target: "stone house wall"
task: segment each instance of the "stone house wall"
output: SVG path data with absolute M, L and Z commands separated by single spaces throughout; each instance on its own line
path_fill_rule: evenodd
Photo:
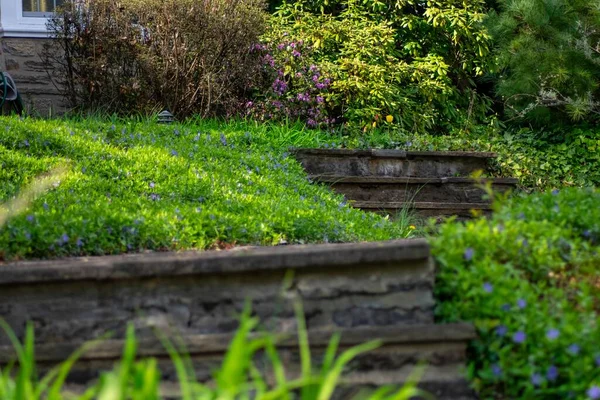
M 66 109 L 66 105 L 63 99 L 51 78 L 48 69 L 42 61 L 43 46 L 50 39 L 28 38 L 6 38 L 0 38 L 0 70 L 8 72 L 14 80 L 20 93 L 26 108 L 30 115 L 41 117 L 50 117 L 63 113 Z

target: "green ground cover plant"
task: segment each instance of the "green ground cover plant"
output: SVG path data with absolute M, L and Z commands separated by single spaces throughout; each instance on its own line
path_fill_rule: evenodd
M 470 347 L 469 377 L 482 398 L 557 399 L 597 399 L 600 395 L 600 349 L 597 344 L 600 333 L 600 193 L 597 189 L 570 189 L 515 197 L 497 206 L 497 213 L 490 219 L 480 219 L 463 223 L 445 223 L 430 240 L 438 268 L 436 287 L 437 317 L 444 321 L 471 320 L 478 328 L 479 337 Z
M 299 164 L 286 153 L 289 147 L 318 146 L 328 136 L 322 132 L 259 125 L 250 122 L 222 124 L 210 122 L 191 122 L 184 125 L 162 126 L 146 120 L 132 120 L 105 122 L 95 119 L 52 121 L 12 118 L 1 118 L 0 125 L 0 203 L 8 201 L 38 176 L 59 165 L 66 169 L 66 174 L 26 210 L 10 218 L 0 230 L 0 259 L 110 254 L 151 250 L 205 249 L 237 245 L 322 242 L 345 242 L 401 238 L 410 235 L 409 221 L 394 222 L 353 209 L 346 204 L 341 196 L 310 182 Z

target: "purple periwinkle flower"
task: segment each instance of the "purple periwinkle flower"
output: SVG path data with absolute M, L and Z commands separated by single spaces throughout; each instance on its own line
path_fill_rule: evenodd
M 531 377 L 531 381 L 534 386 L 539 386 L 542 384 L 543 378 L 539 373 L 534 373 Z
M 62 235 L 59 241 L 61 243 L 59 244 L 64 244 L 68 243 L 69 239 L 69 237 L 66 233 Z
M 493 376 L 497 378 L 501 377 L 502 373 L 502 368 L 497 364 L 493 364 L 491 367 L 492 372 Z
M 522 299 L 518 299 L 517 304 L 517 305 L 519 309 L 523 309 L 525 308 L 527 304 L 526 300 Z
M 600 386 L 592 385 L 586 393 L 589 398 L 593 400 L 597 400 L 600 399 Z
M 316 82 L 315 87 L 319 90 L 321 90 L 326 88 L 326 85 L 323 83 L 319 83 L 321 82 L 317 83 Z
M 43 208 L 46 210 L 48 210 L 49 207 L 47 203 L 45 201 L 43 204 Z
M 150 182 L 149 185 L 150 188 L 154 188 L 155 187 L 155 183 L 154 182 Z
M 33 215 L 28 215 L 26 218 L 27 221 L 32 223 L 34 220 L 35 219 Z
M 28 140 L 26 140 L 25 139 L 24 144 L 27 148 L 28 146 L 29 148 L 30 144 Z
M 567 348 L 567 352 L 572 355 L 578 355 L 580 351 L 580 346 L 576 344 L 572 344 Z
M 555 329 L 551 329 L 547 331 L 546 335 L 547 339 L 552 340 L 553 340 L 557 339 L 560 335 L 560 334 L 559 330 Z
M 316 121 L 313 119 L 308 119 L 307 121 L 307 125 L 312 128 L 315 128 L 317 125 Z
M 597 367 L 600 367 L 600 356 L 597 356 L 595 359 L 595 363 Z
M 301 53 L 299 51 L 295 50 L 292 52 L 292 56 L 298 58 L 296 57 L 300 57 L 301 55 Z
M 316 96 L 316 100 L 318 104 L 322 104 L 324 102 L 324 98 L 321 96 Z
M 511 307 L 511 305 L 507 303 L 501 306 L 501 310 L 506 312 L 510 311 Z
M 316 74 L 312 76 L 312 81 L 315 83 L 319 82 L 319 76 L 320 75 Z
M 548 368 L 546 375 L 546 378 L 550 381 L 552 382 L 556 380 L 558 377 L 558 369 L 556 366 L 552 365 Z
M 173 156 L 177 156 L 178 154 L 179 153 L 175 150 L 171 150 L 171 155 Z
M 470 248 L 465 249 L 463 256 L 466 261 L 471 261 L 474 255 L 474 249 L 469 247 Z
M 227 146 L 227 140 L 223 132 L 222 134 L 221 132 L 220 137 L 220 141 L 223 146 Z
M 76 242 L 76 244 L 78 247 L 82 247 L 83 246 L 83 242 L 79 237 Z
M 524 343 L 526 339 L 526 333 L 522 331 L 517 331 L 513 336 L 513 341 L 518 344 Z
M 508 331 L 508 328 L 504 325 L 500 325 L 496 327 L 495 331 L 496 335 L 502 337 L 506 335 Z
M 561 192 L 557 189 L 553 189 L 551 193 L 555 196 L 559 194 Z
M 491 283 L 487 282 L 483 284 L 483 288 L 486 293 L 492 293 L 493 291 L 493 285 Z

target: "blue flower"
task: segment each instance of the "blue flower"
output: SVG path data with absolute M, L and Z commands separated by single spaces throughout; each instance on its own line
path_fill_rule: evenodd
M 83 242 L 79 237 L 76 242 L 76 244 L 78 247 L 82 247 L 83 246 Z
M 46 210 L 48 210 L 49 207 L 47 203 L 45 201 L 43 204 L 43 208 Z
M 69 239 L 70 239 L 68 235 L 66 233 L 62 235 L 59 241 L 59 244 L 64 244 L 68 243 Z
M 595 385 L 593 386 L 591 386 L 589 390 L 586 393 L 589 398 L 593 400 L 597 400 L 600 399 L 600 387 Z
M 177 156 L 178 154 L 179 153 L 175 150 L 171 150 L 171 155 L 173 156 Z
M 493 376 L 497 378 L 501 377 L 502 373 L 502 368 L 497 364 L 493 364 L 491 367 L 492 372 Z
M 34 217 L 33 215 L 28 215 L 26 218 L 27 221 L 29 222 L 33 222 L 35 218 Z
M 496 329 L 495 331 L 497 336 L 501 336 L 499 337 L 505 336 L 508 331 L 507 327 L 504 325 L 499 325 Z
M 524 299 L 518 299 L 517 304 L 517 305 L 520 309 L 524 309 L 526 307 L 527 303 Z
M 531 377 L 531 381 L 534 386 L 540 386 L 543 380 L 543 377 L 538 373 L 534 373 Z
M 221 133 L 220 135 L 220 139 L 221 143 L 223 146 L 227 146 L 227 141 L 225 136 L 224 133 Z
M 154 182 L 150 182 L 149 185 L 150 188 L 154 188 L 155 187 L 155 183 Z
M 484 291 L 488 293 L 492 293 L 493 291 L 493 285 L 491 283 L 487 282 L 483 284 L 483 287 Z
M 501 306 L 501 310 L 506 312 L 510 311 L 511 307 L 511 305 L 507 303 Z
M 558 377 L 558 370 L 556 366 L 552 365 L 548 368 L 546 375 L 547 379 L 552 382 L 553 381 L 555 381 Z
M 555 190 L 552 190 L 552 195 L 556 196 L 557 195 L 561 192 L 557 189 L 553 189 Z
M 572 344 L 572 345 L 568 347 L 567 352 L 572 355 L 578 355 L 580 351 L 580 346 L 576 344 Z
M 526 336 L 525 332 L 521 331 L 517 331 L 513 336 L 513 341 L 516 343 L 520 344 L 526 341 Z
M 595 363 L 597 367 L 600 367 L 600 356 L 597 356 L 595 359 Z
M 471 261 L 474 255 L 474 249 L 469 247 L 470 248 L 465 249 L 463 256 L 466 261 Z
M 551 329 L 547 331 L 546 336 L 549 340 L 554 340 L 558 338 L 560 334 L 559 330 L 555 329 Z

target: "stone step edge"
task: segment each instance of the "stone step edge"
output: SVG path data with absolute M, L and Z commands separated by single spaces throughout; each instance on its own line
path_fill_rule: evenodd
M 333 333 L 338 331 L 341 335 L 340 347 L 348 347 L 364 343 L 370 340 L 377 339 L 381 340 L 384 345 L 445 343 L 465 343 L 477 337 L 474 326 L 469 323 L 452 323 L 444 324 L 415 325 L 400 327 L 369 327 L 338 330 L 328 330 L 309 331 L 309 342 L 312 348 L 326 348 Z M 214 354 L 225 353 L 234 334 L 207 334 L 205 335 L 189 335 L 181 337 L 189 355 Z M 65 360 L 75 351 L 81 347 L 82 343 L 48 343 L 35 346 L 36 362 L 60 362 Z M 125 341 L 112 339 L 100 342 L 81 356 L 78 360 L 120 359 Z M 156 338 L 137 339 L 139 357 L 158 357 L 169 356 L 160 341 Z M 277 348 L 298 348 L 298 342 L 294 332 L 283 336 L 277 344 Z M 8 346 L 1 346 L 0 351 L 0 364 L 5 364 L 14 360 L 14 349 Z M 252 334 L 252 337 L 260 337 L 261 334 Z
M 393 202 L 361 201 L 355 201 L 349 200 L 349 204 L 355 208 L 364 209 L 375 210 L 379 209 L 383 210 L 390 209 L 402 209 L 407 207 L 412 209 L 421 210 L 469 210 L 473 209 L 480 210 L 492 210 L 492 207 L 490 203 L 472 203 L 430 202 Z
M 401 177 L 379 176 L 342 176 L 319 174 L 321 175 L 310 175 L 309 177 L 311 180 L 323 183 L 334 183 L 377 184 L 433 184 L 437 185 L 444 184 L 474 184 L 491 182 L 492 184 L 517 185 L 520 181 L 516 178 L 482 178 L 452 177 L 433 178 L 419 177 Z
M 381 242 L 304 245 L 262 247 L 245 247 L 224 251 L 146 253 L 111 256 L 82 257 L 48 261 L 23 261 L 0 264 L 0 286 L 7 285 L 90 280 L 115 280 L 162 277 L 236 273 L 326 267 L 346 267 L 351 265 L 404 263 L 412 261 L 428 259 L 430 254 L 428 242 L 423 239 L 411 239 Z
M 387 158 L 410 159 L 416 157 L 428 157 L 437 158 L 441 157 L 452 158 L 481 158 L 488 159 L 497 158 L 497 153 L 491 152 L 452 151 L 412 151 L 396 150 L 374 149 L 363 150 L 341 149 L 296 148 L 289 148 L 291 153 L 297 155 L 341 156 L 353 156 L 379 158 Z

